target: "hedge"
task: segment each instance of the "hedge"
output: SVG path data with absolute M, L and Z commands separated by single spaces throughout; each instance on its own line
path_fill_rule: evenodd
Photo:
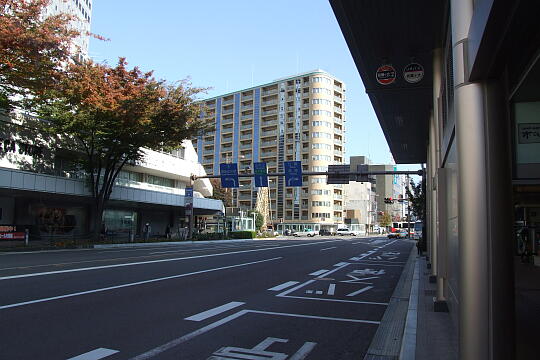
M 234 239 L 251 239 L 256 238 L 256 234 L 257 235 L 255 231 L 235 231 L 229 233 L 229 238 Z

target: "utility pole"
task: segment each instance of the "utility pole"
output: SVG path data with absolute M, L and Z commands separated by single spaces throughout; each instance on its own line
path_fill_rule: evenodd
M 407 212 L 408 230 L 408 236 L 407 236 L 410 240 L 411 231 L 410 224 L 411 226 L 410 217 L 410 199 L 407 199 Z M 405 195 L 407 194 L 407 190 L 409 187 L 410 181 L 408 173 L 406 176 L 406 188 Z

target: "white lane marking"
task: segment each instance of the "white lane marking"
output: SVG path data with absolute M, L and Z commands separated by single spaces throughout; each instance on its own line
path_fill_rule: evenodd
M 308 294 L 312 294 L 313 292 L 313 290 L 306 290 L 307 295 Z
M 130 283 L 114 286 L 102 288 L 80 292 L 68 294 L 52 297 L 23 302 L 0 306 L 0 310 L 10 308 L 31 304 L 44 302 L 66 298 L 106 291 L 111 290 L 134 286 L 150 283 L 183 277 L 216 271 L 239 267 L 255 264 L 282 259 L 281 257 L 274 258 L 239 264 L 227 266 L 204 270 L 176 275 L 153 279 Z
M 191 316 L 184 319 L 186 320 L 197 321 L 201 321 L 222 313 L 237 307 L 246 304 L 243 302 L 232 302 L 225 304 L 208 310 Z
M 280 291 L 288 287 L 295 285 L 299 283 L 298 281 L 289 281 L 284 283 L 273 287 L 268 289 L 268 290 L 273 291 Z
M 317 344 L 318 343 L 312 342 L 306 342 L 296 353 L 289 358 L 289 360 L 301 360 L 305 359 L 314 348 Z
M 268 337 L 260 343 L 256 345 L 256 346 L 252 348 L 253 350 L 262 351 L 266 350 L 271 345 L 274 343 L 278 342 L 281 343 L 287 343 L 288 341 L 288 339 L 284 339 L 271 337 Z
M 322 295 L 323 292 L 321 291 L 316 291 L 315 293 L 318 295 Z
M 351 297 L 359 294 L 369 290 L 373 288 L 373 286 L 368 286 L 366 287 L 351 293 L 346 296 Z
M 21 278 L 56 274 L 103 269 L 121 267 L 139 265 L 157 263 L 176 261 L 209 257 L 213 257 L 244 253 L 264 251 L 279 249 L 312 245 L 318 245 L 329 242 L 335 242 L 341 240 L 328 240 L 330 241 L 308 243 L 282 246 L 276 246 L 269 248 L 255 249 L 236 251 L 223 253 L 192 256 L 168 259 L 153 260 L 147 261 L 100 266 L 83 268 L 36 273 L 0 277 L 0 281 Z
M 364 260 L 362 261 L 354 264 L 361 265 L 371 265 L 382 266 L 386 266 L 403 267 L 403 265 L 397 265 L 399 264 L 403 264 L 405 263 L 397 262 L 393 262 L 387 263 L 378 261 Z
M 299 299 L 306 300 L 327 301 L 333 302 L 350 303 L 358 304 L 377 305 L 388 306 L 388 303 L 380 302 L 361 301 L 349 300 L 334 299 L 322 298 L 315 298 L 304 296 L 299 296 L 286 295 L 280 297 L 286 298 Z
M 341 262 L 336 264 L 333 266 L 337 267 L 345 265 L 346 265 L 350 264 L 346 262 Z
M 315 280 L 309 280 L 296 286 L 285 291 L 281 293 L 276 295 L 277 296 L 282 296 L 290 293 L 307 285 L 311 283 L 315 282 Z
M 337 248 L 337 247 L 334 246 L 334 247 L 325 248 L 320 250 L 320 251 L 324 251 Z
M 320 275 L 327 272 L 329 270 L 325 269 L 320 269 L 322 270 L 319 270 L 309 274 L 309 275 L 316 276 Z
M 171 341 L 132 358 L 129 360 L 145 360 L 156 356 L 179 345 L 200 335 L 249 313 L 290 317 L 306 318 L 310 319 L 323 320 L 370 324 L 379 325 L 380 321 L 375 321 L 355 319 L 328 317 L 323 317 L 299 314 L 271 312 L 252 310 L 242 310 L 240 311 L 192 332 Z M 294 358 L 298 360 L 305 358 L 306 356 Z
M 80 355 L 67 359 L 68 360 L 98 360 L 109 356 L 119 352 L 120 351 L 103 348 L 99 348 Z
M 327 292 L 328 295 L 334 295 L 335 293 L 336 284 L 330 284 Z
M 240 311 L 208 325 L 171 341 L 148 351 L 133 358 L 130 360 L 142 360 L 151 358 L 155 356 L 181 344 L 213 329 L 219 326 L 229 322 L 249 312 L 249 310 L 242 310 Z
M 308 315 L 300 314 L 283 313 L 277 312 L 272 312 L 253 310 L 247 310 L 251 313 L 261 314 L 281 316 L 288 317 L 293 317 L 313 319 L 322 320 L 328 320 L 346 322 L 360 323 L 377 324 L 381 323 L 378 321 L 362 320 L 356 319 L 340 318 L 334 317 L 324 317 Z

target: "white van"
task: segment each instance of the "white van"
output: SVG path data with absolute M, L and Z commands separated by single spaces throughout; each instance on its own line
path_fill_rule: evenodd
M 343 235 L 356 236 L 360 235 L 360 231 L 350 230 L 349 228 L 343 227 L 342 228 L 338 228 L 336 232 L 336 235 L 345 236 Z

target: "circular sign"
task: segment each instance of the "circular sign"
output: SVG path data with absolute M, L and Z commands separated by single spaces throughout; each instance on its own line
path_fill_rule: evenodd
M 411 63 L 406 66 L 405 67 L 403 71 L 403 76 L 405 80 L 406 81 L 413 84 L 421 81 L 424 75 L 424 71 L 423 66 L 417 63 Z
M 383 65 L 377 69 L 376 76 L 377 82 L 380 84 L 384 85 L 388 85 L 394 82 L 396 78 L 396 72 L 394 68 L 390 65 Z

